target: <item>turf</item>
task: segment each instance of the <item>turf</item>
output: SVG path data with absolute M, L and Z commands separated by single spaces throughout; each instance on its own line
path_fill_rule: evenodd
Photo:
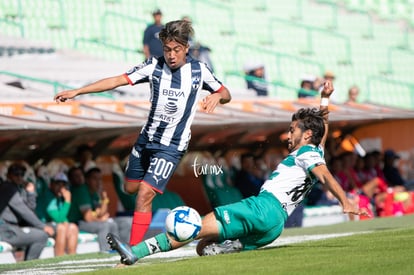
M 53 274 L 74 273 L 79 271 L 92 270 L 78 274 L 118 275 L 139 274 L 377 274 L 413 274 L 414 266 L 413 256 L 414 248 L 414 215 L 401 217 L 376 219 L 368 221 L 350 222 L 328 226 L 288 229 L 284 231 L 282 238 L 329 234 L 350 233 L 358 233 L 342 237 L 338 237 L 314 241 L 309 241 L 266 248 L 254 251 L 225 255 L 205 257 L 196 257 L 180 259 L 168 258 L 148 258 L 139 261 L 136 265 L 124 268 L 113 268 L 118 259 L 114 255 L 96 254 L 89 254 L 43 260 L 30 261 L 9 265 L 0 265 L 0 271 L 17 272 L 21 274 Z

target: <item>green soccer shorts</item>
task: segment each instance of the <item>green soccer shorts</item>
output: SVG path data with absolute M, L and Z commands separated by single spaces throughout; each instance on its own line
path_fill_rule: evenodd
M 215 218 L 222 224 L 219 234 L 219 241 L 239 239 L 242 243 L 245 250 L 252 250 L 266 245 L 272 242 L 279 237 L 283 230 L 287 217 L 287 213 L 282 207 L 281 203 L 277 200 L 275 196 L 269 192 L 263 191 L 257 196 L 253 196 L 236 203 L 220 206 L 214 209 Z

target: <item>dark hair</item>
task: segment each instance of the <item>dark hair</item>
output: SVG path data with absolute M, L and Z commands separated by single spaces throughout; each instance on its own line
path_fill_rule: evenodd
M 89 169 L 85 174 L 85 178 L 89 178 L 93 173 L 100 173 L 101 171 L 101 169 L 97 167 L 93 167 Z
M 177 21 L 172 21 L 167 23 L 164 28 L 160 31 L 159 36 L 159 38 L 163 44 L 165 44 L 171 41 L 174 41 L 182 45 L 187 46 L 188 44 L 189 39 L 194 33 L 191 23 L 186 20 L 175 20 Z
M 24 174 L 26 171 L 26 167 L 21 164 L 17 163 L 13 163 L 8 167 L 8 171 L 7 173 L 11 175 Z
M 69 179 L 71 179 L 72 178 L 74 173 L 76 170 L 80 170 L 83 174 L 83 169 L 79 166 L 73 166 L 68 170 L 67 174 Z
M 84 152 L 90 151 L 92 154 L 93 149 L 92 151 L 92 147 L 87 144 L 82 144 L 78 146 L 76 150 L 76 152 L 78 155 L 83 153 Z
M 322 139 L 325 132 L 325 128 L 324 115 L 329 112 L 326 110 L 320 110 L 316 108 L 302 108 L 292 115 L 292 121 L 298 121 L 298 126 L 302 131 L 311 130 L 312 132 L 311 143 L 318 146 Z
M 254 158 L 255 157 L 253 153 L 247 152 L 242 154 L 241 153 L 240 159 L 242 160 L 250 158 Z

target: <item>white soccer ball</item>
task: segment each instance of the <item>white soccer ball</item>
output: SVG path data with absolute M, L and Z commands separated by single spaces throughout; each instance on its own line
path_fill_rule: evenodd
M 167 234 L 171 236 L 175 240 L 179 242 L 183 242 L 192 240 L 196 238 L 200 231 L 202 226 L 202 221 L 200 216 L 198 212 L 194 209 L 190 207 L 186 206 L 179 206 L 170 211 L 166 218 L 165 225 L 166 230 Z

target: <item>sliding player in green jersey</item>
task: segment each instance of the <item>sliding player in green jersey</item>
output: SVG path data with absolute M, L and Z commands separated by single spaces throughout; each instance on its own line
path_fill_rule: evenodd
M 256 249 L 271 243 L 280 236 L 287 218 L 296 206 L 300 204 L 315 182 L 320 181 L 339 201 L 343 208 L 343 212 L 356 215 L 368 215 L 365 211 L 360 209 L 348 200 L 344 191 L 329 171 L 324 160 L 324 147 L 328 130 L 328 110 L 329 98 L 333 91 L 332 82 L 326 82 L 322 94 L 320 109 L 313 108 L 301 109 L 294 113 L 288 131 L 288 148 L 290 153 L 277 167 L 270 177 L 263 185 L 259 195 L 250 197 L 239 202 L 217 207 L 204 217 L 201 232 L 196 238 L 200 240 L 197 246 L 197 254 L 202 255 L 212 255 Z M 121 256 L 121 263 L 129 265 L 134 263 L 139 259 L 154 253 L 172 250 L 181 247 L 187 243 L 174 241 L 165 232 L 131 247 L 123 243 L 114 235 L 108 234 L 107 239 L 112 248 L 118 251 Z

